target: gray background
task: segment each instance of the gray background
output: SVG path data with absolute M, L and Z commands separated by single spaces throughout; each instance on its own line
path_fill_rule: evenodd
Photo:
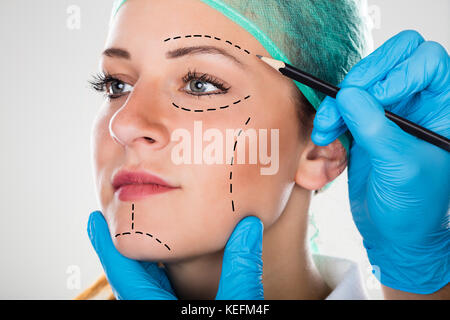
M 1 54 L 0 65 L 2 94 L 0 98 L 0 141 L 2 148 L 0 163 L 0 227 L 0 299 L 71 299 L 98 277 L 102 270 L 86 234 L 86 224 L 89 213 L 97 208 L 90 163 L 90 132 L 93 119 L 103 99 L 89 89 L 86 81 L 97 71 L 98 59 L 105 40 L 112 1 L 108 0 L 16 0 L 12 1 L 0 0 L 0 26 Z M 342 174 L 327 192 L 314 198 L 312 208 L 320 234 L 318 244 L 322 252 L 351 258 L 361 263 L 363 279 L 371 296 L 376 299 L 380 297 L 376 282 L 371 276 L 360 240 L 349 213 L 346 185 L 346 174 Z M 399 1 L 369 0 L 370 12 L 374 20 L 374 42 L 375 48 L 391 36 L 404 29 L 417 29 L 425 38 L 440 42 L 449 50 L 450 36 L 450 0 L 403 0 Z M 67 28 L 67 7 L 77 5 L 81 11 L 80 30 Z

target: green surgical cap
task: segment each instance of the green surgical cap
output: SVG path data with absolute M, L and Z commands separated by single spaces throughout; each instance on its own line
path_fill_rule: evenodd
M 218 11 L 245 29 L 259 41 L 274 59 L 282 60 L 333 84 L 338 85 L 352 66 L 369 53 L 372 49 L 372 39 L 370 31 L 371 22 L 367 10 L 367 4 L 365 0 L 241 0 L 200 0 Z M 296 85 L 316 110 L 324 98 L 323 94 L 295 81 Z M 351 139 L 350 133 L 346 133 L 338 138 L 348 152 Z M 115 2 L 113 10 L 113 17 L 117 11 L 127 0 L 120 0 Z

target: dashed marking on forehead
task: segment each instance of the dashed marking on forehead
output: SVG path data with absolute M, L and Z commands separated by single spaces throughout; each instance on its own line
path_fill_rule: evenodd
M 167 42 L 184 38 L 205 38 L 223 42 L 227 44 L 228 46 L 232 46 L 237 49 L 249 55 L 252 53 L 249 50 L 245 49 L 240 45 L 236 44 L 233 44 L 233 42 L 229 40 L 222 40 L 222 38 L 217 37 L 209 35 L 195 34 L 194 35 L 190 34 L 189 35 L 179 36 L 172 37 L 164 39 L 164 42 Z

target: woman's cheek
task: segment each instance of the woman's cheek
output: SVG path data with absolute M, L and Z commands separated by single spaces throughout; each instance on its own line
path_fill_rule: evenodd
M 112 172 L 115 168 L 119 167 L 124 160 L 123 148 L 116 143 L 110 135 L 109 126 L 110 120 L 113 115 L 114 109 L 106 102 L 105 102 L 94 121 L 91 132 L 92 160 L 94 177 L 100 204 L 103 211 L 111 203 L 113 196 L 113 189 L 111 183 Z
M 184 179 L 183 189 L 149 197 L 134 204 L 134 216 L 131 216 L 130 207 L 121 203 L 117 207 L 109 206 L 105 212 L 113 241 L 119 252 L 129 258 L 140 260 L 170 262 L 217 252 L 223 249 L 240 217 L 238 213 L 232 211 L 231 203 L 227 193 L 229 185 L 224 166 L 180 166 L 177 171 L 183 172 Z
M 270 227 L 279 217 L 284 209 L 293 186 L 284 176 L 283 170 L 273 175 L 261 175 L 261 166 L 253 165 L 246 165 L 235 171 L 235 177 L 233 185 L 233 199 L 235 209 L 239 217 L 238 221 L 247 216 L 252 215 L 257 217 L 262 221 L 265 228 Z
M 249 215 L 260 217 L 266 229 L 276 221 L 284 208 L 291 185 L 289 182 L 292 166 L 286 164 L 285 158 L 280 159 L 279 170 L 273 175 L 262 175 L 262 164 L 250 164 L 192 165 L 173 166 L 173 175 L 183 180 L 183 192 L 167 201 L 158 204 L 152 203 L 152 197 L 136 205 L 136 214 L 146 212 L 146 215 L 135 216 L 135 229 L 139 226 L 141 234 L 122 234 L 131 230 L 130 209 L 115 205 L 113 190 L 110 184 L 111 168 L 119 167 L 125 159 L 119 146 L 115 144 L 110 135 L 108 127 L 110 116 L 106 111 L 96 119 L 93 133 L 95 173 L 96 181 L 99 186 L 101 204 L 115 245 L 119 252 L 132 259 L 145 260 L 171 261 L 216 252 L 224 248 L 238 221 Z M 278 127 L 268 120 L 262 127 Z M 281 144 L 281 149 L 292 154 L 292 150 Z M 240 122 L 231 128 L 244 127 Z M 255 117 L 250 121 L 256 121 Z
M 112 140 L 109 130 L 109 122 L 112 116 L 111 109 L 106 101 L 99 111 L 93 123 L 91 134 L 92 157 L 93 171 L 97 194 L 98 201 L 100 205 L 100 209 L 108 224 L 109 230 L 112 237 L 119 232 L 120 226 L 126 224 L 121 215 L 115 214 L 118 209 L 113 201 L 114 195 L 114 191 L 111 182 L 112 170 L 119 165 L 121 160 L 121 148 Z

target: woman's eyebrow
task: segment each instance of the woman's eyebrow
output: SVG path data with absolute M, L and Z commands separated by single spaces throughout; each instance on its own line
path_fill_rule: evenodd
M 128 60 L 131 59 L 131 55 L 127 50 L 119 48 L 109 48 L 105 50 L 104 50 L 102 54 L 102 55 L 110 57 L 114 57 L 126 59 Z
M 166 53 L 166 58 L 171 59 L 176 58 L 188 55 L 203 54 L 218 54 L 222 55 L 231 60 L 235 63 L 241 68 L 245 68 L 246 65 L 234 56 L 228 53 L 228 52 L 221 48 L 213 46 L 193 46 L 191 47 L 184 47 L 173 50 Z
M 184 47 L 169 51 L 166 54 L 166 58 L 171 59 L 176 58 L 188 55 L 203 54 L 219 54 L 231 60 L 243 69 L 247 66 L 243 62 L 223 49 L 218 47 L 212 46 L 193 46 L 191 47 Z M 103 51 L 103 55 L 108 57 L 119 58 L 130 60 L 131 59 L 131 55 L 126 49 L 114 48 L 109 48 Z

